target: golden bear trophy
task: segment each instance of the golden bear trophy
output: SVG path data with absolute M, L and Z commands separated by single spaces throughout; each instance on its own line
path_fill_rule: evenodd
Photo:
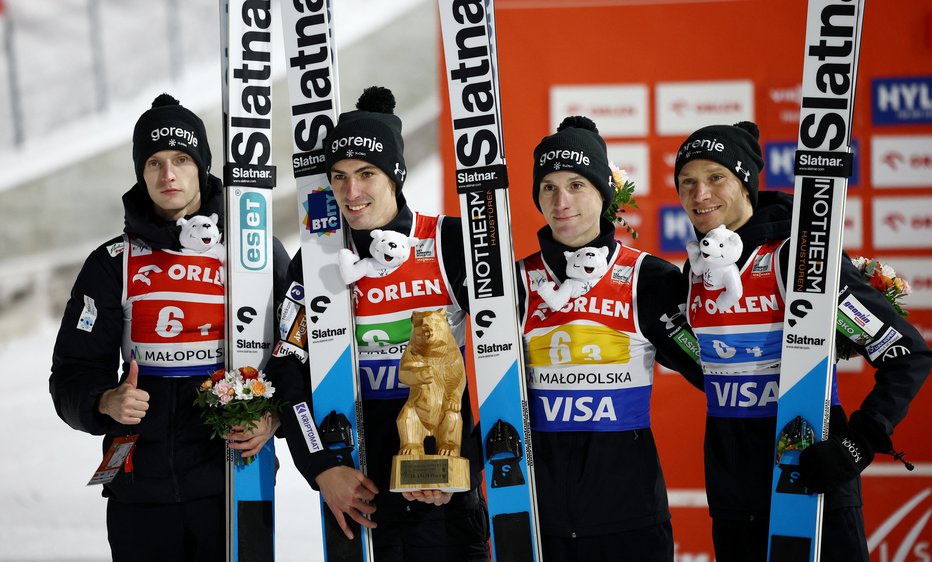
M 470 489 L 469 461 L 460 456 L 462 429 L 461 403 L 466 383 L 465 366 L 461 352 L 454 338 L 443 308 L 432 311 L 415 311 L 412 315 L 412 336 L 399 364 L 399 381 L 409 386 L 409 396 L 396 420 L 400 441 L 399 453 L 393 457 L 390 491 L 397 492 L 437 489 L 446 492 L 466 491 Z M 433 436 L 436 442 L 436 454 L 425 454 L 424 441 L 429 436 Z

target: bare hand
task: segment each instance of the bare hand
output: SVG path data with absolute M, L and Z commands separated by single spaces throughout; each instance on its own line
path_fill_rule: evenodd
M 355 537 L 345 519 L 345 514 L 361 525 L 370 529 L 376 527 L 376 523 L 366 517 L 376 511 L 376 506 L 369 504 L 379 492 L 374 482 L 358 470 L 344 466 L 338 466 L 324 471 L 315 478 L 323 497 L 347 538 L 351 540 Z
M 452 497 L 452 493 L 449 493 L 438 490 L 419 490 L 421 491 L 402 492 L 403 497 L 410 502 L 415 500 L 430 504 L 437 506 L 441 506 L 447 504 Z
M 138 365 L 135 359 L 131 359 L 129 373 L 125 381 L 117 387 L 106 391 L 101 395 L 98 405 L 98 412 L 108 415 L 121 424 L 132 425 L 139 424 L 149 408 L 149 395 L 146 391 L 137 389 L 138 377 Z
M 231 428 L 231 432 L 225 435 L 224 438 L 231 449 L 240 450 L 243 457 L 250 457 L 259 453 L 268 440 L 272 438 L 275 432 L 281 424 L 278 414 L 274 412 L 268 412 L 256 422 L 256 427 L 249 429 L 245 426 L 235 426 Z

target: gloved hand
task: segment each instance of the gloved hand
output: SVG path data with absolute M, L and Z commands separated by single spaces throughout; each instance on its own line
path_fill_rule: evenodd
M 800 482 L 814 493 L 825 493 L 858 476 L 873 460 L 875 453 L 889 453 L 892 449 L 892 442 L 882 426 L 869 415 L 859 410 L 851 414 L 849 421 L 836 431 L 831 431 L 827 440 L 813 444 L 800 453 Z

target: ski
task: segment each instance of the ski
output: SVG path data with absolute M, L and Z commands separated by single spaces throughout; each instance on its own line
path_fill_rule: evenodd
M 338 252 L 346 246 L 347 232 L 327 178 L 323 145 L 324 138 L 334 128 L 339 112 L 339 99 L 336 58 L 330 2 L 321 0 L 282 2 L 282 21 L 294 152 L 292 161 L 296 185 L 304 286 L 290 286 L 288 297 L 298 310 L 303 309 L 306 327 L 313 409 L 316 427 L 308 422 L 308 446 L 312 453 L 327 448 L 341 452 L 345 464 L 366 471 L 361 402 L 357 376 L 354 321 L 350 287 L 343 281 L 338 264 Z M 325 559 L 333 561 L 372 561 L 371 531 L 348 520 L 354 527 L 354 540 L 347 540 L 327 505 L 321 501 Z M 307 404 L 295 405 L 299 419 L 307 416 Z M 298 346 L 291 350 L 300 356 L 305 352 Z
M 273 337 L 272 201 L 271 191 L 277 181 L 271 154 L 271 15 L 268 3 L 251 3 L 246 0 L 220 0 L 224 164 L 226 269 L 225 361 L 227 370 L 248 366 L 263 369 L 270 355 Z M 226 449 L 226 515 L 227 561 L 274 561 L 274 494 L 275 460 L 273 440 L 269 440 L 254 461 L 246 465 L 234 450 Z
M 488 500 L 494 559 L 498 562 L 538 561 L 540 544 L 522 341 L 517 314 L 514 264 L 506 168 L 502 138 L 500 100 L 493 0 L 454 1 L 438 0 L 456 158 L 456 184 L 459 197 L 465 249 L 469 266 L 469 293 L 475 374 L 480 423 L 485 455 L 485 488 Z
M 811 443 L 827 439 L 835 350 L 836 315 L 847 183 L 852 170 L 851 131 L 864 0 L 809 0 L 808 6 L 798 146 L 795 158 L 795 184 L 790 247 L 791 258 L 787 285 L 777 419 L 776 449 L 770 521 L 769 558 L 771 562 L 819 561 L 820 557 L 823 494 L 810 494 L 798 483 L 799 452 Z

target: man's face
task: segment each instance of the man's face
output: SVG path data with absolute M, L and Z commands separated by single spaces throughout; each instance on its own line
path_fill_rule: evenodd
M 395 195 L 395 184 L 381 169 L 365 161 L 353 159 L 346 159 L 336 162 L 331 168 L 331 184 L 335 198 L 343 215 L 353 230 L 371 230 L 383 227 L 397 215 L 398 210 Z
M 680 201 L 692 224 L 703 235 L 722 224 L 733 231 L 746 223 L 754 213 L 747 191 L 741 181 L 727 168 L 713 161 L 697 159 L 685 164 L 678 175 Z
M 600 231 L 599 221 L 602 211 L 603 197 L 590 181 L 575 171 L 557 171 L 545 175 L 540 184 L 539 201 L 542 212 L 553 233 L 553 237 L 556 241 L 573 248 L 580 247 L 596 238 Z
M 162 150 L 151 155 L 146 161 L 143 167 L 143 177 L 149 195 L 153 203 L 156 215 L 167 220 L 176 220 L 199 210 L 201 202 L 198 167 L 191 156 L 184 152 L 172 150 Z

